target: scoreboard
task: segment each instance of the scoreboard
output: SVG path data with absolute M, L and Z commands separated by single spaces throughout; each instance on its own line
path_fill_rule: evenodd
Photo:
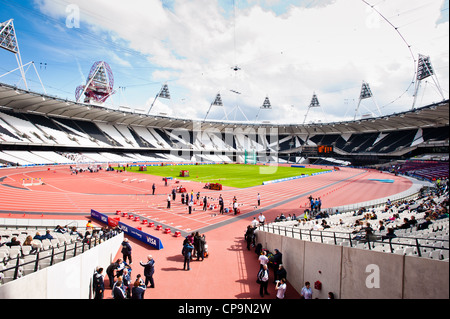
M 309 146 L 306 145 L 302 147 L 302 154 L 308 156 L 328 155 L 333 153 L 334 151 L 333 146 L 329 145 Z
M 317 150 L 318 154 L 329 154 L 333 153 L 333 146 L 327 145 L 321 145 L 317 147 Z

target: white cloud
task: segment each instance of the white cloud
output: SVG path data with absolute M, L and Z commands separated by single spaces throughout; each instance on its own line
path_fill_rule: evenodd
M 261 112 L 260 118 L 283 122 L 302 122 L 313 93 L 317 93 L 322 106 L 322 110 L 312 110 L 308 118 L 325 120 L 322 111 L 327 114 L 325 121 L 347 118 L 353 118 L 355 99 L 358 99 L 362 81 L 368 81 L 383 113 L 403 112 L 411 107 L 413 87 L 404 95 L 413 78 L 415 65 L 408 47 L 394 27 L 398 29 L 411 48 L 416 59 L 419 53 L 430 55 L 442 88 L 448 88 L 448 22 L 437 24 L 441 16 L 441 0 L 402 0 L 377 2 L 376 8 L 395 26 L 390 25 L 368 6 L 359 0 L 322 1 L 314 8 L 311 1 L 292 1 L 281 8 L 278 0 L 250 1 L 237 10 L 236 18 L 215 0 L 173 0 L 168 8 L 158 0 L 106 1 L 72 0 L 80 7 L 81 29 L 104 36 L 105 32 L 146 56 L 155 69 L 150 71 L 154 82 L 168 82 L 174 97 L 169 107 L 162 107 L 166 114 L 171 107 L 172 114 L 184 117 L 203 118 L 217 92 L 221 92 L 228 113 L 239 104 L 250 120 L 254 119 L 266 96 L 270 97 L 274 110 Z M 64 2 L 55 7 L 55 1 L 39 0 L 41 10 L 53 16 L 64 17 Z M 429 82 L 425 93 L 419 100 L 424 104 L 439 100 L 436 90 L 430 87 L 435 84 Z M 133 65 L 133 57 L 121 56 L 119 52 L 110 52 L 117 67 Z M 146 97 L 139 94 L 145 102 L 151 94 L 146 90 Z M 242 69 L 236 72 L 231 68 L 236 64 Z M 230 90 L 240 91 L 240 95 L 233 94 Z M 220 108 L 216 113 L 221 118 Z

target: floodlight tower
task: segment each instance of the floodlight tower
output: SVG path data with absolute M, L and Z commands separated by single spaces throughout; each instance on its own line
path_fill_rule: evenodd
M 167 99 L 171 99 L 171 97 L 168 86 L 165 82 L 161 88 L 160 90 L 155 97 L 153 101 L 147 114 L 148 115 L 149 115 L 155 103 L 158 98 L 158 97 Z
M 306 120 L 311 108 L 314 108 L 321 107 L 319 101 L 315 92 L 314 91 L 313 96 L 310 105 L 308 106 L 308 110 L 305 116 L 303 124 L 307 123 L 306 122 Z
M 428 77 L 432 77 L 433 80 L 443 100 L 445 99 L 445 97 L 436 76 L 429 56 L 425 56 L 421 54 L 419 54 L 415 86 L 414 97 L 412 108 L 413 109 L 415 108 L 418 92 L 420 88 L 421 82 Z
M 256 117 L 256 121 L 258 120 L 260 112 L 262 111 L 260 110 L 268 110 L 272 109 L 271 103 L 270 102 L 269 97 L 266 97 L 263 103 L 263 104 L 260 108 L 258 112 Z
M 206 115 L 204 120 L 205 122 L 211 110 L 212 106 L 219 106 L 223 108 L 223 104 L 222 99 L 220 93 L 218 93 L 215 98 L 214 102 L 212 102 Z M 226 120 L 228 120 L 228 117 L 226 112 L 224 108 L 224 112 Z
M 357 106 L 355 110 L 354 120 L 356 120 L 357 115 L 361 104 L 362 100 L 372 98 L 377 108 L 379 114 L 377 115 L 381 116 L 381 112 L 374 98 L 371 90 L 369 84 L 364 81 L 363 81 L 361 89 L 359 101 Z
M 80 103 L 84 95 L 84 103 L 104 103 L 109 97 L 115 93 L 113 88 L 114 84 L 114 79 L 112 71 L 110 67 L 106 62 L 102 61 L 97 61 L 92 66 L 88 77 L 85 85 L 81 85 L 76 88 L 75 96 L 78 103 Z
M 28 90 L 28 85 L 26 79 L 26 72 L 23 68 L 28 65 L 27 71 L 31 64 L 34 68 L 34 69 L 44 91 L 45 94 L 46 92 L 45 88 L 38 73 L 33 61 L 26 63 L 28 64 L 23 65 L 21 57 L 17 38 L 12 18 L 10 20 L 0 23 L 0 48 L 8 51 L 14 54 L 19 67 L 0 76 L 1 77 L 5 76 L 17 70 L 20 70 L 21 76 L 25 86 L 26 90 Z

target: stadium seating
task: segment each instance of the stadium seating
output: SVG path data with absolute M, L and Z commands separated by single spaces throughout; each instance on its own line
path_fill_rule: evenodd
M 86 236 L 86 229 L 77 228 L 77 231 L 80 235 L 71 232 L 61 233 L 51 229 L 50 234 L 54 239 L 45 239 L 38 241 L 40 248 L 37 248 L 37 252 L 34 252 L 32 246 L 27 246 L 23 244 L 27 236 L 35 237 L 36 233 L 45 234 L 48 228 L 33 227 L 33 229 L 21 226 L 13 228 L 0 228 L 0 285 L 47 267 L 77 255 L 90 248 L 90 245 L 96 245 L 109 237 L 104 236 L 103 232 L 96 233 L 98 234 L 90 238 L 91 244 L 83 244 L 82 238 Z M 12 237 L 17 239 L 22 245 L 10 247 L 4 244 L 10 241 Z M 111 231 L 109 235 L 115 235 Z M 15 272 L 17 267 L 17 275 Z
M 413 256 L 419 256 L 427 258 L 449 261 L 449 234 L 450 230 L 448 214 L 442 219 L 435 219 L 427 229 L 420 229 L 413 227 L 406 229 L 395 229 L 395 237 L 391 241 L 383 239 L 387 231 L 377 231 L 380 219 L 386 226 L 395 228 L 401 226 L 404 218 L 410 219 L 413 215 L 419 224 L 425 221 L 425 212 L 419 211 L 419 207 L 428 207 L 427 211 L 434 212 L 441 206 L 448 208 L 448 188 L 444 194 L 428 196 L 424 196 L 408 202 L 404 201 L 391 205 L 388 209 L 386 203 L 370 210 L 376 214 L 376 219 L 364 220 L 364 214 L 360 215 L 357 211 L 351 211 L 339 214 L 335 214 L 325 218 L 304 221 L 300 218 L 280 221 L 275 221 L 264 226 L 259 227 L 259 231 L 265 231 L 292 237 L 304 240 L 364 249 L 371 249 L 376 251 Z M 365 233 L 362 227 L 356 225 L 356 220 L 362 220 L 364 224 L 368 221 L 375 231 L 376 239 L 372 242 L 370 247 L 364 239 Z M 324 219 L 330 228 L 324 229 L 314 229 L 317 220 L 321 224 Z M 389 220 L 397 213 L 398 217 L 394 220 Z
M 102 162 L 118 162 L 141 159 L 145 161 L 192 161 L 223 162 L 244 161 L 244 157 L 238 154 L 233 159 L 222 152 L 242 152 L 246 150 L 253 149 L 261 153 L 267 150 L 282 152 L 303 145 L 332 145 L 338 150 L 351 154 L 387 154 L 408 148 L 421 142 L 448 141 L 448 128 L 431 128 L 386 132 L 342 134 L 310 134 L 269 136 L 250 130 L 239 129 L 234 132 L 232 140 L 226 139 L 222 132 L 205 129 L 201 132 L 185 132 L 188 134 L 179 134 L 174 130 L 152 127 L 130 126 L 119 124 L 111 124 L 64 118 L 54 118 L 43 115 L 13 112 L 6 110 L 0 110 L 0 143 L 24 143 L 30 145 L 44 145 L 67 146 L 80 149 L 80 153 L 88 160 Z M 3 150 L 0 154 L 0 162 L 24 165 L 36 165 L 62 163 L 67 163 L 65 154 L 40 151 L 39 153 Z M 175 154 L 181 148 L 202 152 L 193 158 Z M 141 152 L 144 148 L 147 153 L 149 149 L 157 150 L 174 151 L 169 154 L 165 153 L 146 155 Z M 105 152 L 86 152 L 86 147 L 102 147 Z M 262 162 L 275 161 L 274 157 L 267 157 L 259 154 L 258 160 Z M 117 148 L 135 149 L 137 152 L 122 154 Z M 419 172 L 418 176 L 425 178 L 435 178 L 427 172 Z M 283 161 L 299 159 L 284 156 Z

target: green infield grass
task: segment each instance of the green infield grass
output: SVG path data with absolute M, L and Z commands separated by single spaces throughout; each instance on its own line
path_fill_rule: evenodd
M 168 166 L 148 166 L 146 171 L 139 171 L 139 167 L 128 167 L 127 171 L 153 175 L 164 177 L 172 177 L 181 181 L 186 180 L 205 183 L 219 183 L 225 186 L 240 188 L 245 188 L 260 185 L 264 182 L 303 175 L 310 175 L 313 173 L 325 171 L 320 169 L 269 166 L 234 164 L 218 164 L 214 165 L 190 165 Z M 189 171 L 190 177 L 179 177 L 181 169 Z

